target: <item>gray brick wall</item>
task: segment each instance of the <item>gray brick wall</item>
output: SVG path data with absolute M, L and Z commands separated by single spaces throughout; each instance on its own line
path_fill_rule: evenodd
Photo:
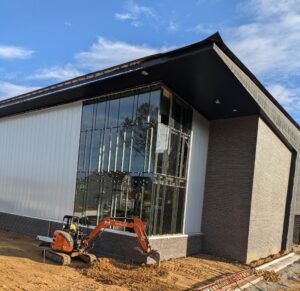
M 217 45 L 214 45 L 214 49 L 231 71 L 246 89 L 262 110 L 262 114 L 273 124 L 276 129 L 287 141 L 294 149 L 297 153 L 296 168 L 295 170 L 294 181 L 292 192 L 291 208 L 289 212 L 288 231 L 286 244 L 289 249 L 291 247 L 293 238 L 294 220 L 294 214 L 300 214 L 300 133 L 299 129 L 293 124 L 288 119 L 279 109 L 258 87 L 242 69 L 237 66 Z
M 292 155 L 290 151 L 262 119 L 259 119 L 256 152 L 254 178 L 253 185 L 249 232 L 248 248 L 247 255 L 247 262 L 279 252 L 281 249 L 284 220 L 285 215 L 288 186 Z
M 204 235 L 203 249 L 205 252 L 242 261 L 246 260 L 251 197 L 253 178 L 258 119 L 257 115 L 249 117 L 243 117 L 212 121 L 210 127 L 210 135 L 207 166 L 203 211 L 202 231 Z

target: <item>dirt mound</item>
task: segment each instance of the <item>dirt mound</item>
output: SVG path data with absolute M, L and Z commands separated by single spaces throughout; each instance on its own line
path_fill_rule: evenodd
M 79 261 L 73 260 L 71 266 L 59 266 L 50 261 L 45 261 L 41 255 L 41 250 L 37 245 L 36 241 L 26 237 L 0 231 L 0 290 L 28 291 L 71 290 L 93 291 L 98 290 L 112 291 L 121 290 L 190 290 L 229 274 L 243 270 L 246 267 L 236 263 L 205 255 L 200 255 L 189 257 L 169 260 L 161 262 L 161 266 L 139 266 L 128 264 L 116 260 L 101 258 L 95 264 L 88 267 Z
M 271 271 L 259 270 L 255 270 L 255 275 L 259 277 L 263 277 L 264 280 L 268 282 L 278 282 L 280 279 L 280 274 L 276 273 L 273 271 L 269 272 Z
M 97 281 L 109 285 L 115 285 L 127 288 L 130 290 L 174 290 L 170 284 L 166 282 L 169 276 L 169 271 L 165 268 L 152 265 L 148 265 L 138 266 L 127 263 L 124 263 L 113 259 L 103 258 L 99 258 L 98 260 L 88 267 L 78 268 L 79 272 L 84 275 Z
M 81 274 L 102 284 L 109 286 L 120 286 L 132 290 L 185 290 L 199 286 L 201 282 L 213 279 L 216 279 L 225 274 L 229 274 L 242 270 L 244 266 L 230 263 L 225 260 L 217 259 L 213 257 L 204 255 L 189 257 L 161 262 L 160 268 L 156 265 L 146 265 L 138 266 L 112 259 L 104 258 L 100 258 L 93 264 L 88 267 L 82 267 L 77 269 Z
M 249 266 L 253 268 L 254 268 L 269 262 L 281 257 L 289 253 L 286 251 L 281 251 L 281 252 L 274 254 L 271 255 L 267 257 L 258 259 L 258 260 L 253 261 L 249 263 Z

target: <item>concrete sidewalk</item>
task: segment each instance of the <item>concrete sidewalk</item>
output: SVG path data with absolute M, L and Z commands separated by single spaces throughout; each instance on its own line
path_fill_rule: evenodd
M 272 272 L 270 271 L 276 272 L 276 273 L 281 271 L 294 263 L 298 261 L 300 261 L 300 255 L 295 253 L 291 253 L 287 255 L 267 263 L 255 268 L 257 270 L 262 270 Z M 263 280 L 263 278 L 259 277 L 235 289 L 236 290 L 244 290 L 248 288 L 250 289 L 254 288 L 256 288 L 252 290 L 260 290 L 256 284 Z

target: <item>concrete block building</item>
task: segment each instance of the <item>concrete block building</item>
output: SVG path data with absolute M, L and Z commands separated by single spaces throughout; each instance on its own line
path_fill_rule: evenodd
M 250 261 L 291 248 L 293 243 L 299 243 L 300 191 L 300 139 L 299 126 L 230 50 L 217 33 L 203 41 L 167 52 L 147 57 L 79 77 L 0 102 L 0 229 L 32 235 L 49 235 L 60 225 L 64 214 L 75 214 L 92 228 L 105 216 L 129 217 L 138 216 L 145 222 L 152 247 L 160 251 L 162 260 L 203 252 L 244 262 Z M 120 230 L 110 229 L 103 233 L 96 245 L 95 251 L 105 255 L 143 261 L 134 249 L 135 235 Z

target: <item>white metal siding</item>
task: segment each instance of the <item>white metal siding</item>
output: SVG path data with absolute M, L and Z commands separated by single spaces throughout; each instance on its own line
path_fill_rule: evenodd
M 69 214 L 73 213 L 77 165 L 80 129 L 82 102 L 70 104 L 27 113 L 0 119 L 0 212 L 3 212 L 32 217 L 54 220 L 61 220 L 64 214 Z
M 192 127 L 191 146 L 189 158 L 188 180 L 187 187 L 185 210 L 184 227 L 184 233 L 189 234 L 201 233 L 201 227 L 202 213 L 206 168 L 207 155 L 209 136 L 209 122 L 196 111 L 194 109 L 193 116 Z

